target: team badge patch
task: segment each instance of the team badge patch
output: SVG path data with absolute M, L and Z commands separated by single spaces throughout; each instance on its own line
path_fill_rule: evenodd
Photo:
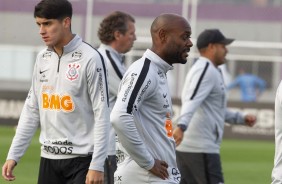
M 76 63 L 72 63 L 68 64 L 68 69 L 66 73 L 66 78 L 71 81 L 72 81 L 76 80 L 79 76 L 79 72 L 78 71 L 80 67 L 80 64 L 75 62 Z

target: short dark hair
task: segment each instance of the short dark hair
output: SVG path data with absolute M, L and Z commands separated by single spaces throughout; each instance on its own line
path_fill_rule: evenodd
M 34 11 L 34 18 L 38 17 L 42 18 L 51 19 L 57 19 L 61 20 L 67 17 L 72 17 L 72 6 L 70 2 L 66 0 L 42 0 L 35 6 Z
M 127 24 L 128 21 L 135 22 L 135 19 L 130 15 L 126 13 L 119 11 L 115 11 L 104 18 L 100 24 L 100 26 L 98 32 L 98 36 L 101 42 L 107 44 L 108 44 L 115 40 L 114 36 L 114 32 L 117 31 L 122 32 L 120 33 L 125 34 L 127 30 L 128 29 Z

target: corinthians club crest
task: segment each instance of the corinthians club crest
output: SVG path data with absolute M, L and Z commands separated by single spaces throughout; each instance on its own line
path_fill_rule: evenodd
M 79 71 L 80 65 L 80 64 L 76 62 L 74 63 L 72 63 L 68 64 L 68 69 L 66 73 L 67 80 L 68 78 L 71 82 L 72 81 L 76 80 L 79 76 L 78 69 Z

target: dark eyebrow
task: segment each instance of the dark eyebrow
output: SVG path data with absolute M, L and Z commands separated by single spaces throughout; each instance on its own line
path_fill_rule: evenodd
M 46 24 L 50 23 L 52 21 L 49 20 L 48 20 L 41 22 L 42 23 L 36 22 L 37 25 Z

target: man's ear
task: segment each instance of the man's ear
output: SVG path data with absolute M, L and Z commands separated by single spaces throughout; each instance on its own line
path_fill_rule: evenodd
M 71 18 L 69 17 L 65 17 L 67 18 L 63 19 L 63 26 L 66 28 L 70 28 L 71 26 Z
M 207 48 L 211 53 L 215 54 L 217 51 L 217 45 L 213 43 L 209 43 L 208 47 Z
M 213 49 L 214 48 L 214 44 L 210 43 L 209 43 L 207 47 L 209 49 Z
M 120 31 L 114 31 L 114 36 L 115 40 L 119 40 L 121 36 L 121 35 Z
M 159 38 L 162 43 L 166 42 L 167 38 L 167 34 L 165 30 L 164 29 L 160 29 L 158 34 Z

